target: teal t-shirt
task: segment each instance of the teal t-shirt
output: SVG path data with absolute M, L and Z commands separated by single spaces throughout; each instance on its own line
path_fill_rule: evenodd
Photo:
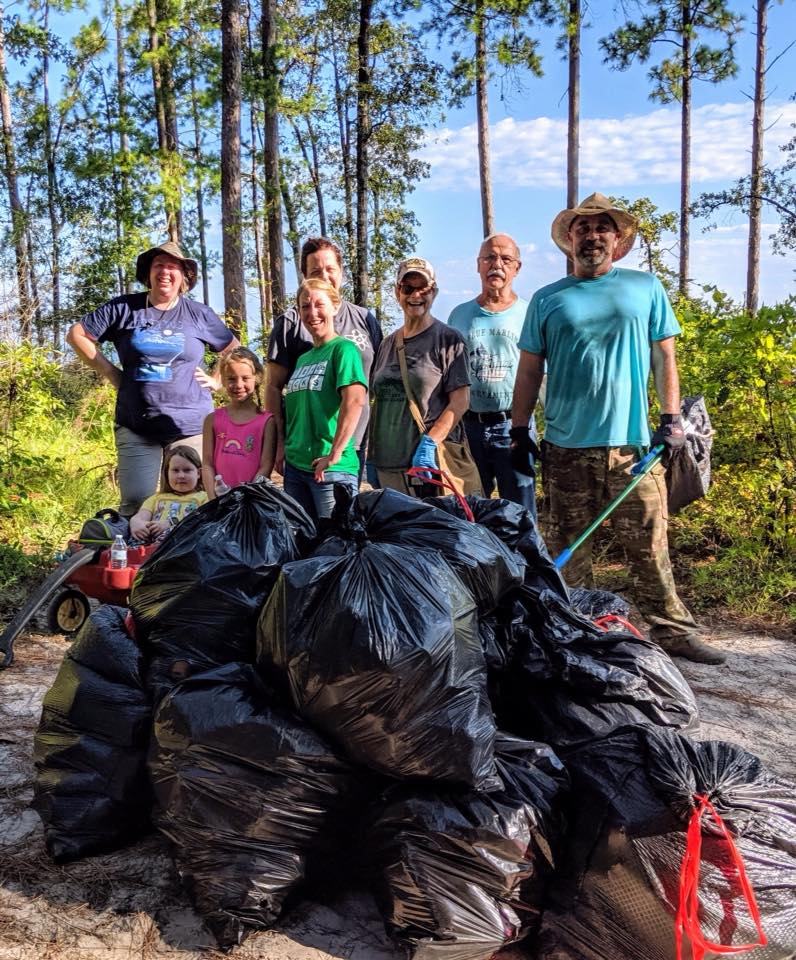
M 514 304 L 504 311 L 492 312 L 481 306 L 475 299 L 456 306 L 448 318 L 448 324 L 460 332 L 466 341 L 471 376 L 470 395 L 470 410 L 481 413 L 511 410 L 513 389 L 519 358 L 519 338 L 522 331 L 528 306 L 528 302 L 518 297 Z
M 360 350 L 353 341 L 337 336 L 325 344 L 311 349 L 300 356 L 286 386 L 285 399 L 286 426 L 285 459 L 295 469 L 313 471 L 312 461 L 330 453 L 337 427 L 341 399 L 339 391 L 343 387 L 358 383 L 367 388 Z M 328 472 L 338 472 L 358 475 L 359 461 L 352 437 L 347 444 L 340 460 L 328 468 Z
M 519 344 L 521 349 L 547 357 L 547 381 L 545 408 L 545 440 L 568 449 L 595 446 L 647 446 L 650 440 L 647 391 L 651 359 L 651 343 L 679 334 L 680 328 L 661 282 L 651 273 L 614 267 L 610 272 L 593 280 L 570 276 L 538 290 L 531 300 Z

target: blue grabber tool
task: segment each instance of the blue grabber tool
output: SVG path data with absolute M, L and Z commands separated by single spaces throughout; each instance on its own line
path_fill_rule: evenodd
M 598 516 L 576 539 L 570 546 L 564 549 L 554 561 L 555 568 L 560 570 L 571 558 L 574 553 L 594 532 L 635 487 L 641 480 L 660 460 L 664 450 L 664 446 L 660 444 L 652 448 L 631 470 L 633 478 L 625 489 L 612 501 L 608 504 Z

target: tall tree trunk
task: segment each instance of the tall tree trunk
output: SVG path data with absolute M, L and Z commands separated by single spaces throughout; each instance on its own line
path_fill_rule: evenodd
M 209 270 L 206 233 L 206 223 L 204 212 L 202 161 L 202 145 L 201 126 L 197 93 L 196 88 L 196 69 L 193 44 L 193 37 L 191 41 L 190 64 L 190 76 L 191 110 L 194 128 L 195 177 L 196 181 L 195 196 L 200 252 L 200 261 L 202 276 L 203 301 L 207 306 L 210 302 L 209 287 Z
M 183 170 L 180 153 L 177 102 L 168 28 L 163 28 L 163 42 L 161 46 L 161 68 L 166 137 L 167 163 L 171 200 L 171 222 L 169 231 L 170 239 L 182 244 L 182 222 L 181 195 Z M 160 23 L 168 23 L 169 15 L 168 0 L 155 0 L 158 4 L 158 18 Z
M 291 118 L 290 122 L 308 172 L 314 190 L 318 212 L 320 235 L 325 236 L 327 231 L 324 199 L 322 194 L 319 163 L 316 138 L 309 118 L 304 118 L 307 124 L 310 143 L 310 149 L 308 150 L 304 137 L 296 121 Z
M 373 275 L 373 308 L 376 319 L 381 324 L 383 313 L 383 291 L 385 282 L 382 245 L 380 192 L 376 182 L 373 186 Z
M 250 157 L 251 163 L 250 176 L 252 221 L 255 261 L 260 307 L 260 325 L 262 333 L 262 350 L 267 351 L 267 335 L 269 331 L 269 313 L 266 300 L 267 288 L 263 256 L 263 240 L 261 228 L 261 214 L 258 185 L 258 157 L 257 142 L 258 138 L 255 111 L 258 106 L 257 97 L 252 97 L 249 106 L 249 115 L 251 144 Z M 254 62 L 253 57 L 253 45 L 251 31 L 251 7 L 247 12 L 246 24 L 247 50 L 250 62 Z
M 127 81 L 127 71 L 125 59 L 125 41 L 121 0 L 115 0 L 114 15 L 116 38 L 116 72 L 119 128 L 120 134 L 120 155 L 118 167 L 120 188 L 119 249 L 120 255 L 124 245 L 127 219 L 131 213 L 131 195 L 129 177 L 129 151 Z M 124 258 L 120 256 L 118 265 L 119 287 L 121 294 L 132 292 L 132 277 L 128 274 L 123 262 Z
M 221 15 L 222 43 L 222 91 L 221 160 L 222 245 L 226 320 L 235 330 L 240 331 L 246 322 L 245 285 L 243 257 L 240 171 L 241 167 L 241 29 L 239 0 L 222 0 Z
M 581 21 L 580 0 L 569 0 L 568 39 L 568 127 L 567 150 L 567 207 L 571 209 L 577 206 L 579 185 L 579 125 L 580 103 L 580 47 Z M 571 258 L 567 256 L 567 273 L 571 275 L 574 271 L 574 264 Z
M 679 294 L 684 297 L 688 296 L 690 248 L 690 172 L 692 76 L 691 12 L 690 3 L 686 0 L 682 6 L 682 93 L 681 116 L 681 176 L 680 221 L 679 279 L 678 286 Z
M 747 260 L 746 309 L 752 315 L 757 314 L 759 299 L 760 254 L 762 204 L 761 193 L 763 153 L 765 91 L 765 73 L 767 18 L 769 0 L 758 0 L 757 7 L 755 88 L 754 95 L 754 111 L 752 137 L 752 160 L 750 192 L 748 253 Z
M 371 130 L 370 103 L 371 99 L 370 80 L 370 31 L 372 7 L 372 0 L 360 0 L 359 11 L 359 26 L 357 42 L 358 60 L 357 85 L 356 172 L 357 204 L 356 239 L 356 272 L 354 286 L 354 297 L 356 304 L 365 306 L 368 296 L 368 149 Z
M 337 113 L 341 152 L 341 159 L 343 178 L 344 206 L 344 227 L 346 236 L 347 252 L 347 262 L 353 268 L 356 254 L 353 209 L 353 192 L 351 166 L 350 133 L 348 118 L 348 103 L 347 94 L 341 82 L 340 69 L 337 54 L 337 45 L 333 37 L 331 47 L 334 71 L 335 93 L 335 104 Z
M 164 201 L 164 210 L 168 235 L 172 242 L 180 243 L 179 223 L 176 215 L 172 196 L 173 186 L 170 175 L 171 167 L 169 160 L 169 134 L 167 124 L 166 103 L 158 28 L 157 0 L 146 0 L 149 32 L 149 51 L 151 55 L 151 67 L 156 116 L 156 125 L 158 134 L 159 162 L 161 178 L 161 189 Z
M 111 165 L 114 196 L 114 229 L 117 253 L 121 254 L 123 238 L 123 203 L 120 170 L 113 134 L 114 120 L 110 99 L 104 81 L 104 77 L 100 74 L 99 81 L 102 85 L 103 99 L 105 107 L 105 122 L 108 146 L 108 155 Z M 121 257 L 117 259 L 117 279 L 119 295 L 123 295 L 125 291 L 125 283 L 124 272 L 121 262 Z
M 283 250 L 283 236 L 281 198 L 281 181 L 279 167 L 279 133 L 278 129 L 279 77 L 277 58 L 276 4 L 275 0 L 263 0 L 261 21 L 264 86 L 264 166 L 271 298 L 272 308 L 275 315 L 282 313 L 287 305 Z
M 42 49 L 42 85 L 44 120 L 45 160 L 47 172 L 47 202 L 51 236 L 52 324 L 52 340 L 55 351 L 60 348 L 61 291 L 60 242 L 61 225 L 58 212 L 56 162 L 53 144 L 49 81 L 49 56 L 48 45 L 50 1 L 45 0 L 43 17 L 44 43 Z
M 490 162 L 489 119 L 488 100 L 488 75 L 486 33 L 486 22 L 483 10 L 483 0 L 476 0 L 475 71 L 478 141 L 478 152 L 483 231 L 485 237 L 494 233 L 494 214 Z
M 295 270 L 297 277 L 301 277 L 300 264 L 300 249 L 299 238 L 300 234 L 297 215 L 294 203 L 287 183 L 284 177 L 282 177 L 281 184 L 281 192 L 285 213 L 288 223 L 288 241 L 291 249 Z
M 19 318 L 19 329 L 21 337 L 26 340 L 30 338 L 32 317 L 32 307 L 29 293 L 30 271 L 29 251 L 26 236 L 26 219 L 19 195 L 16 160 L 13 138 L 13 122 L 8 88 L 5 49 L 5 35 L 3 25 L 4 8 L 0 4 L 0 112 L 2 116 L 3 155 L 11 218 L 11 230 L 15 256 L 18 292 Z

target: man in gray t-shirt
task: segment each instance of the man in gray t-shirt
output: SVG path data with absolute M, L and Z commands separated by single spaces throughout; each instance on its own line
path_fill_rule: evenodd
M 277 471 L 282 472 L 284 457 L 283 443 L 284 429 L 282 394 L 300 356 L 312 347 L 312 339 L 301 323 L 297 308 L 292 307 L 276 319 L 269 341 L 266 359 L 268 373 L 265 394 L 265 406 L 274 416 L 278 432 Z M 361 352 L 365 377 L 369 376 L 374 358 L 382 339 L 382 333 L 376 318 L 368 309 L 343 300 L 334 319 L 336 333 L 355 343 Z M 332 241 L 322 237 L 313 237 L 304 242 L 301 252 L 301 272 L 304 278 L 324 279 L 338 290 L 343 286 L 342 253 Z M 369 409 L 366 404 L 354 434 L 354 441 L 362 466 L 365 458 Z

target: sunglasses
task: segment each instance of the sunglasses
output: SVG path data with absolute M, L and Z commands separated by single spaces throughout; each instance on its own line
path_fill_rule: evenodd
M 414 293 L 425 293 L 432 289 L 433 284 L 427 283 L 421 286 L 417 286 L 405 281 L 398 284 L 398 288 L 401 293 L 408 296 Z

